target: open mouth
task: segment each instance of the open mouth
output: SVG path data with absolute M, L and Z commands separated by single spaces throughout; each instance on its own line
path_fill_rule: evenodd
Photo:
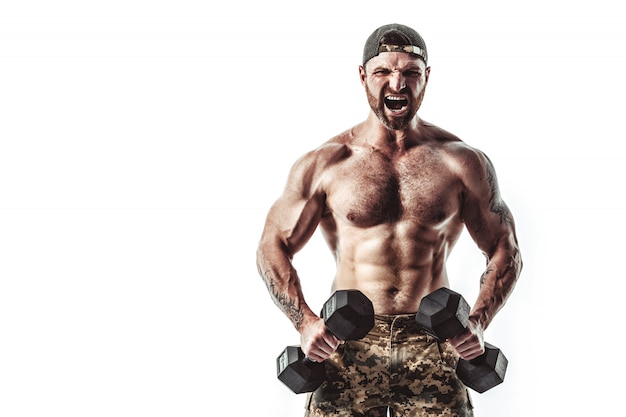
M 393 111 L 397 111 L 401 110 L 407 106 L 408 106 L 408 101 L 405 97 L 397 96 L 390 95 L 385 97 L 384 101 L 387 108 Z

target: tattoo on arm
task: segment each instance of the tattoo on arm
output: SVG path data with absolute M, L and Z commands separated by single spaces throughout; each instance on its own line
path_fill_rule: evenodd
M 490 160 L 486 157 L 487 160 L 486 169 L 487 180 L 490 186 L 490 190 L 491 194 L 490 197 L 491 211 L 499 215 L 501 222 L 511 226 L 512 221 L 509 209 L 502 201 L 499 194 L 497 181 L 493 167 Z
M 286 294 L 278 292 L 270 275 L 268 274 L 264 274 L 264 280 L 274 302 L 289 318 L 297 329 L 299 329 L 303 322 L 304 314 L 299 306 L 296 305 L 295 301 Z
M 487 278 L 490 274 L 495 274 L 495 281 L 497 282 L 502 279 L 506 277 L 511 271 L 515 269 L 515 265 L 504 265 L 501 271 L 497 271 L 494 267 L 488 267 L 481 276 L 480 281 L 481 288 L 486 282 Z
M 493 269 L 489 268 L 488 269 L 484 271 L 485 272 L 481 275 L 480 282 L 480 286 L 482 287 L 485 282 L 486 278 L 486 276 L 494 271 Z

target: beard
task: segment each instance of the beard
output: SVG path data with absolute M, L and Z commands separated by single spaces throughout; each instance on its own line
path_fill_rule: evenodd
M 421 106 L 425 92 L 425 88 L 423 88 L 418 97 L 414 100 L 410 90 L 408 88 L 402 93 L 409 93 L 408 110 L 404 116 L 389 118 L 385 112 L 385 96 L 384 89 L 382 89 L 378 98 L 374 96 L 366 83 L 365 88 L 369 105 L 378 118 L 385 127 L 391 130 L 402 130 L 407 128 L 417 113 L 418 110 Z

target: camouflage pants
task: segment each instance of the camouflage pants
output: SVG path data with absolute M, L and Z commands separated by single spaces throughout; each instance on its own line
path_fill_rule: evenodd
M 441 416 L 472 417 L 473 413 L 468 390 L 456 376 L 455 368 L 458 357 L 447 342 L 438 342 L 420 330 L 413 315 L 376 315 L 375 326 L 362 340 L 345 342 L 326 362 L 326 382 L 307 397 L 307 417 L 386 417 L 389 408 L 393 417 L 426 417 Z

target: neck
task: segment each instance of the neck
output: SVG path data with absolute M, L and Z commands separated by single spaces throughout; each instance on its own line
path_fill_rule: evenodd
M 365 121 L 364 128 L 365 135 L 363 135 L 364 141 L 371 146 L 382 150 L 399 151 L 405 151 L 419 142 L 421 136 L 420 131 L 421 121 L 417 115 L 412 119 L 408 126 L 398 130 L 393 130 L 386 127 L 374 113 L 370 112 L 367 120 Z

